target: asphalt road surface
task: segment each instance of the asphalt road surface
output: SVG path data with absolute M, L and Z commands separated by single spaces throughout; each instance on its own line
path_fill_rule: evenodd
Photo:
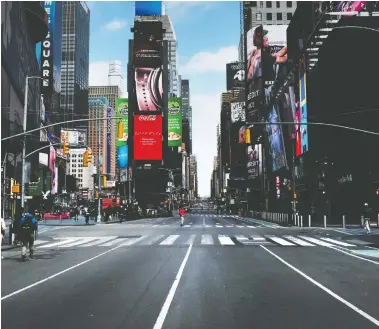
M 181 227 L 179 218 L 148 219 L 120 224 L 68 227 L 46 231 L 38 237 L 34 261 L 21 262 L 19 249 L 3 252 L 4 259 L 1 263 L 2 328 L 23 329 L 29 328 L 48 329 L 99 329 L 144 328 L 197 329 L 207 328 L 302 329 L 366 329 L 379 327 L 379 260 L 376 256 L 378 249 L 367 242 L 336 231 L 324 229 L 284 228 L 258 221 L 232 216 L 193 212 L 186 216 L 185 226 Z

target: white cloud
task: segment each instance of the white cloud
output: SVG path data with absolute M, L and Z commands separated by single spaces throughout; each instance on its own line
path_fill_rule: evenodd
M 214 4 L 215 6 L 215 2 L 197 1 L 168 1 L 170 2 L 165 2 L 166 11 L 166 15 L 168 15 L 173 18 L 174 22 L 180 23 L 180 20 L 184 19 L 184 18 L 189 16 L 191 10 L 195 9 L 198 11 L 206 11 L 210 9 Z
M 225 72 L 226 68 L 226 63 L 229 62 L 234 61 L 238 59 L 238 48 L 235 46 L 231 46 L 227 47 L 224 47 L 214 52 L 206 51 L 199 52 L 192 56 L 184 65 L 180 67 L 180 71 L 184 76 L 185 74 L 202 73 L 212 71 L 218 71 Z
M 210 181 L 213 168 L 213 160 L 217 153 L 217 125 L 220 120 L 220 102 L 221 96 L 218 94 L 191 94 L 191 105 L 193 109 L 193 126 L 192 130 L 193 142 L 193 153 L 197 156 L 198 183 L 199 193 L 201 196 L 210 195 Z
M 116 18 L 110 22 L 104 25 L 104 26 L 107 30 L 114 31 L 121 29 L 127 26 L 128 24 L 129 23 L 125 20 L 120 20 Z

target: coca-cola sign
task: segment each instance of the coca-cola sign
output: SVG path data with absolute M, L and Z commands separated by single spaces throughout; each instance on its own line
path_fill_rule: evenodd
M 154 115 L 139 115 L 139 121 L 156 121 L 156 117 L 158 116 Z

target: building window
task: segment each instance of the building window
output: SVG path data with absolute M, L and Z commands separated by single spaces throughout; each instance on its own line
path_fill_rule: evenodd
M 260 1 L 260 8 L 264 8 L 264 1 Z
M 291 13 L 287 13 L 287 20 L 291 20 L 293 16 L 293 14 Z
M 267 1 L 266 4 L 266 8 L 272 8 L 272 1 Z
M 282 20 L 283 18 L 282 17 L 282 13 L 277 13 L 277 20 Z
M 292 1 L 287 1 L 286 4 L 287 4 L 287 8 L 292 8 Z
M 269 21 L 272 21 L 272 13 L 267 13 L 266 15 L 266 19 Z
M 251 6 L 253 7 L 257 7 L 257 2 L 256 1 L 252 1 Z
M 256 16 L 256 20 L 258 21 L 262 21 L 262 13 L 257 13 Z
M 280 8 L 280 1 L 276 1 L 276 7 L 279 8 Z

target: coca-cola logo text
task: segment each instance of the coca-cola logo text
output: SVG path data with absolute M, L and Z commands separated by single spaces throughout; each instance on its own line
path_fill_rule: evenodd
M 155 121 L 156 119 L 156 115 L 143 115 L 139 116 L 139 121 Z

